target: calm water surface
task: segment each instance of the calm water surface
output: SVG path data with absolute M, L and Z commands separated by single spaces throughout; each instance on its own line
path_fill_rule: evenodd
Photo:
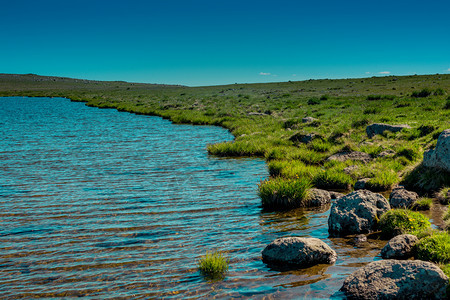
M 385 242 L 372 241 L 361 248 L 356 247 L 347 239 L 329 239 L 327 231 L 328 207 L 318 210 L 294 210 L 282 213 L 263 212 L 257 194 L 257 183 L 268 176 L 264 161 L 256 159 L 224 159 L 207 156 L 206 144 L 232 140 L 232 135 L 224 129 L 206 126 L 174 125 L 163 119 L 89 107 L 64 99 L 36 98 L 0 98 L 0 231 L 0 296 L 12 298 L 46 297 L 133 298 L 328 298 L 336 294 L 346 276 L 359 267 L 378 258 L 379 249 Z M 261 250 L 275 238 L 290 235 L 321 238 L 338 252 L 338 261 L 334 266 L 321 265 L 301 271 L 272 270 L 261 262 Z M 197 272 L 197 260 L 210 250 L 222 250 L 230 260 L 229 273 L 224 281 L 208 282 Z

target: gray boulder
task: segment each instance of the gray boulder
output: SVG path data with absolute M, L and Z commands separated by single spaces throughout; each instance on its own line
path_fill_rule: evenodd
M 337 153 L 327 158 L 328 161 L 334 160 L 339 161 L 353 160 L 354 161 L 368 162 L 372 160 L 371 156 L 369 154 L 362 152 L 355 151 L 353 152 L 343 152 Z
M 424 153 L 423 165 L 427 167 L 433 167 L 442 169 L 450 173 L 450 129 L 446 129 L 438 136 L 437 144 L 434 150 L 429 150 Z
M 319 206 L 325 205 L 331 203 L 331 196 L 329 192 L 328 191 L 314 188 L 310 189 L 309 194 L 307 200 L 307 205 L 308 207 Z
M 399 235 L 393 238 L 385 245 L 381 251 L 381 257 L 385 259 L 406 259 L 414 255 L 414 249 L 415 245 L 420 241 L 416 236 L 409 234 L 402 234 L 404 235 Z
M 313 133 L 304 134 L 300 133 L 297 133 L 292 136 L 291 136 L 289 140 L 295 143 L 301 143 L 308 144 L 314 140 L 317 139 L 323 139 L 321 136 Z
M 368 233 L 376 229 L 378 220 L 383 213 L 391 209 L 387 200 L 382 195 L 366 190 L 358 190 L 336 200 L 336 202 L 332 205 L 329 218 L 328 219 L 329 233 L 335 236 L 339 236 L 364 233 Z
M 371 263 L 356 271 L 346 278 L 341 289 L 349 299 L 445 299 L 446 295 L 446 287 L 448 283 L 448 278 L 439 267 L 432 263 L 418 260 L 410 260 L 406 261 L 398 260 L 384 260 Z
M 396 132 L 402 131 L 400 130 L 407 128 L 412 128 L 408 125 L 392 125 L 381 123 L 375 123 L 366 127 L 366 132 L 369 138 L 371 138 L 377 134 L 381 134 L 385 131 Z
M 394 188 L 391 193 L 389 198 L 389 202 L 391 206 L 391 208 L 407 208 L 411 207 L 411 205 L 419 199 L 419 197 L 417 193 L 410 191 L 406 190 L 404 187 L 400 186 L 395 188 Z
M 277 239 L 268 245 L 262 252 L 263 261 L 269 264 L 281 264 L 294 265 L 298 267 L 307 267 L 318 264 L 333 264 L 337 258 L 337 253 L 325 243 L 319 239 L 315 238 L 287 237 Z
M 366 183 L 370 181 L 370 178 L 362 178 L 364 179 L 360 179 L 355 183 L 354 188 L 355 190 L 359 190 L 367 188 L 366 187 Z

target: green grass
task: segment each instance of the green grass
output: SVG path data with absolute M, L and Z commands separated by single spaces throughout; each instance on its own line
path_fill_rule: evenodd
M 439 191 L 436 195 L 439 200 L 441 204 L 447 205 L 450 204 L 450 187 L 444 187 L 439 190 Z
M 306 177 L 302 177 L 293 179 L 275 178 L 261 182 L 259 185 L 259 195 L 261 198 L 263 207 L 267 209 L 287 209 L 306 206 L 308 193 L 312 185 L 310 179 Z
M 415 234 L 428 229 L 431 228 L 431 224 L 428 218 L 421 213 L 403 209 L 396 209 L 385 212 L 381 217 L 379 223 L 379 227 L 383 235 L 390 238 L 400 234 L 404 234 L 408 233 Z
M 432 233 L 432 234 L 421 239 L 420 240 L 417 246 L 417 258 L 423 260 L 435 262 L 435 263 L 446 264 L 450 263 L 450 235 L 446 232 L 441 232 L 437 231 Z
M 220 252 L 214 252 L 212 253 L 208 253 L 199 260 L 198 264 L 198 268 L 200 272 L 204 277 L 208 279 L 215 280 L 223 279 L 228 271 L 228 259 L 224 257 L 224 255 Z
M 430 198 L 421 198 L 414 202 L 410 208 L 411 210 L 418 211 L 428 210 L 431 208 L 432 204 L 432 199 Z

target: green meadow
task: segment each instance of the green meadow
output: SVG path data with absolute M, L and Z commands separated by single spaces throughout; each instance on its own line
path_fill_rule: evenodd
M 116 109 L 140 114 L 157 115 L 177 123 L 221 126 L 228 129 L 235 137 L 234 141 L 207 146 L 211 155 L 231 157 L 254 156 L 266 158 L 273 183 L 269 180 L 261 183 L 260 188 L 261 194 L 267 195 L 272 187 L 289 186 L 287 194 L 306 195 L 303 184 L 298 194 L 289 183 L 302 178 L 308 181 L 308 186 L 332 190 L 350 190 L 358 179 L 370 178 L 366 187 L 374 191 L 386 191 L 396 184 L 400 183 L 430 196 L 450 183 L 449 174 L 421 167 L 424 151 L 435 146 L 438 135 L 445 129 L 450 128 L 450 75 L 395 76 L 334 80 L 325 79 L 290 82 L 255 84 L 236 84 L 220 86 L 194 87 L 120 82 L 105 82 L 33 75 L 16 75 L 0 74 L 0 96 L 37 96 L 64 97 L 85 102 L 90 106 Z M 368 138 L 365 128 L 372 123 L 405 124 L 411 127 L 396 133 L 388 132 Z M 372 159 L 368 162 L 348 161 L 327 161 L 328 157 L 336 153 L 358 151 L 369 154 Z M 314 133 L 312 141 L 304 144 L 299 137 Z M 314 118 L 305 123 L 301 120 L 306 117 Z

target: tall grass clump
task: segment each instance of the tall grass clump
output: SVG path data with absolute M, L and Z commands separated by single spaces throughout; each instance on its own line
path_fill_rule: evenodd
M 262 201 L 262 206 L 267 209 L 287 209 L 305 206 L 307 197 L 310 189 L 312 186 L 310 179 L 305 177 L 292 179 L 275 178 L 261 182 L 258 187 L 259 189 L 259 195 Z
M 439 190 L 440 191 L 436 193 L 436 195 L 441 204 L 448 205 L 446 204 L 450 204 L 450 187 L 443 187 L 443 188 Z
M 412 204 L 410 209 L 415 211 L 419 211 L 428 210 L 431 208 L 432 204 L 432 199 L 430 198 L 421 198 Z
M 395 209 L 385 212 L 381 217 L 379 223 L 379 227 L 383 235 L 390 238 L 400 234 L 413 233 L 417 233 L 431 228 L 431 224 L 428 218 L 422 214 L 418 212 L 414 212 L 409 210 L 403 209 Z
M 384 191 L 388 190 L 393 187 L 392 186 L 400 181 L 398 174 L 394 171 L 390 169 L 386 169 L 382 170 L 376 170 L 379 172 L 376 172 L 374 177 L 369 180 L 366 184 L 366 188 L 372 191 Z
M 228 259 L 224 257 L 222 253 L 217 251 L 212 253 L 207 253 L 205 256 L 201 257 L 198 263 L 198 268 L 200 272 L 205 278 L 215 280 L 223 279 L 228 271 Z
M 355 184 L 355 179 L 349 175 L 345 173 L 338 167 L 336 168 L 331 168 L 318 173 L 313 179 L 314 185 L 319 188 L 330 189 L 341 189 L 348 190 Z
M 435 231 L 430 235 L 421 239 L 417 245 L 417 258 L 422 260 L 431 261 L 437 263 L 446 264 L 450 263 L 450 235 L 446 232 Z
M 421 98 L 430 96 L 433 93 L 431 89 L 427 88 L 425 88 L 420 91 L 414 91 L 411 95 L 411 97 L 416 98 Z

